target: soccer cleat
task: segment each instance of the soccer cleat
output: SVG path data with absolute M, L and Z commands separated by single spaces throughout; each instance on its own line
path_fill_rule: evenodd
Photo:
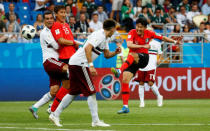
M 56 126 L 61 127 L 63 126 L 60 124 L 60 120 L 58 116 L 57 118 L 52 112 L 49 117 L 49 121 L 50 119 Z
M 163 105 L 163 96 L 161 94 L 159 97 L 158 95 L 157 101 L 157 105 L 158 107 L 162 107 Z
M 112 74 L 113 72 L 115 76 L 117 78 L 121 77 L 120 76 L 120 70 L 113 67 L 111 69 Z
M 110 125 L 105 123 L 104 122 L 99 120 L 100 121 L 94 122 L 92 122 L 92 127 L 98 127 L 96 126 L 103 127 L 110 127 Z
M 139 108 L 140 107 L 141 108 L 145 107 L 145 103 L 144 102 L 140 102 Z
M 129 113 L 129 108 L 124 106 L 123 107 L 123 108 L 117 112 L 118 114 Z
M 35 119 L 38 119 L 38 113 L 37 115 L 38 108 L 36 108 L 32 106 L 29 108 L 29 110 L 32 114 Z

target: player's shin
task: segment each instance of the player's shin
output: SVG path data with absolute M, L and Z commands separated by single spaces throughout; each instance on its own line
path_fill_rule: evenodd
M 128 102 L 130 94 L 129 93 L 129 84 L 127 83 L 123 83 L 122 86 L 122 95 L 123 105 L 127 107 L 128 107 Z
M 74 95 L 66 94 L 63 98 L 61 102 L 55 111 L 54 114 L 56 117 L 59 117 L 63 110 L 69 106 L 76 96 Z
M 145 103 L 144 102 L 144 85 L 139 85 L 139 93 L 140 103 Z M 141 105 L 142 104 L 140 104 L 140 105 Z
M 69 90 L 63 87 L 61 87 L 56 95 L 56 96 L 51 107 L 51 111 L 54 112 L 60 103 L 64 96 L 68 93 L 69 93 Z
M 38 108 L 42 106 L 48 102 L 52 99 L 52 95 L 51 97 L 50 92 L 47 93 L 37 102 L 33 105 L 33 107 Z
M 160 96 L 160 94 L 157 86 L 155 85 L 157 84 L 153 84 L 151 87 L 152 90 L 154 94 L 158 97 Z
M 96 94 L 91 94 L 93 95 L 88 96 L 87 100 L 88 104 L 91 114 L 92 118 L 92 122 L 98 122 L 99 121 L 98 112 L 98 107 L 96 99 Z
M 133 56 L 129 54 L 126 61 L 123 63 L 120 69 L 121 73 L 122 72 L 130 66 L 134 61 L 134 57 Z

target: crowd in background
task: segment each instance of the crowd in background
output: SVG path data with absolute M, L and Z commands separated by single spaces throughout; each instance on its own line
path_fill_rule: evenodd
M 152 25 L 152 27 L 155 31 L 160 32 L 164 29 L 162 24 L 171 23 L 178 23 L 178 25 L 172 26 L 168 28 L 169 32 L 176 33 L 184 32 L 185 33 L 210 33 L 210 0 L 94 0 L 29 0 L 0 0 L 0 32 L 7 32 L 9 33 L 0 34 L 0 42 L 22 42 L 24 41 L 22 37 L 10 33 L 12 32 L 19 33 L 23 25 L 28 24 L 32 24 L 36 28 L 37 32 L 35 39 L 39 39 L 40 32 L 44 27 L 42 15 L 45 10 L 54 10 L 55 5 L 60 4 L 65 5 L 66 9 L 66 21 L 70 26 L 73 33 L 81 33 L 78 35 L 75 34 L 75 38 L 82 39 L 86 39 L 86 33 L 90 33 L 94 31 L 102 28 L 103 21 L 109 18 L 115 19 L 118 23 L 118 29 L 123 30 L 127 32 L 135 27 L 135 22 L 139 17 L 143 17 L 147 19 L 148 23 L 160 23 L 160 25 Z M 26 23 L 21 19 L 22 13 L 15 8 L 18 8 L 17 3 L 27 3 L 30 8 L 30 11 L 37 12 L 35 20 L 30 20 Z M 202 22 L 197 28 L 193 22 L 192 18 L 197 15 L 203 15 L 201 14 L 208 16 L 208 19 Z M 197 37 L 188 37 L 184 37 L 184 42 L 199 42 L 202 40 Z M 206 35 L 207 40 L 210 40 L 210 35 Z

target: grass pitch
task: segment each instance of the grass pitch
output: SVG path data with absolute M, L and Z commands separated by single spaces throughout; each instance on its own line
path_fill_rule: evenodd
M 165 130 L 167 131 L 171 130 L 182 131 L 210 131 L 210 100 L 164 100 L 164 106 L 160 108 L 156 106 L 156 100 L 146 100 L 145 102 L 146 106 L 143 108 L 139 108 L 139 101 L 135 100 L 131 100 L 129 103 L 130 113 L 118 115 L 116 112 L 121 109 L 122 105 L 122 101 L 98 101 L 99 111 L 99 117 L 107 123 L 111 124 L 111 127 L 105 128 L 99 127 L 91 128 L 91 118 L 88 106 L 86 101 L 75 101 L 61 114 L 61 118 L 63 126 L 61 129 L 53 125 L 48 119 L 48 115 L 46 112 L 48 105 L 44 106 L 39 109 L 39 119 L 37 120 L 34 119 L 28 109 L 34 102 L 0 102 L 0 130 L 3 131 L 37 131 L 56 130 L 60 131 L 95 130 L 106 130 L 143 131 L 161 131 Z

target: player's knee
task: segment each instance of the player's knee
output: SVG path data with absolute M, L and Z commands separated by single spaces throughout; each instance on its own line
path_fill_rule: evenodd
M 133 56 L 135 64 L 136 63 L 138 63 L 139 59 L 138 54 L 136 53 L 130 53 L 131 56 Z
M 149 86 L 153 86 L 154 82 L 150 81 L 148 83 Z
M 63 72 L 66 72 L 68 70 L 68 66 L 69 65 L 65 64 L 62 69 L 63 69 Z
M 143 86 L 145 84 L 143 83 L 145 82 L 141 81 L 140 80 L 139 85 Z
M 55 86 L 51 86 L 50 91 L 51 96 L 55 97 L 59 89 L 59 86 L 57 85 L 53 85 Z

